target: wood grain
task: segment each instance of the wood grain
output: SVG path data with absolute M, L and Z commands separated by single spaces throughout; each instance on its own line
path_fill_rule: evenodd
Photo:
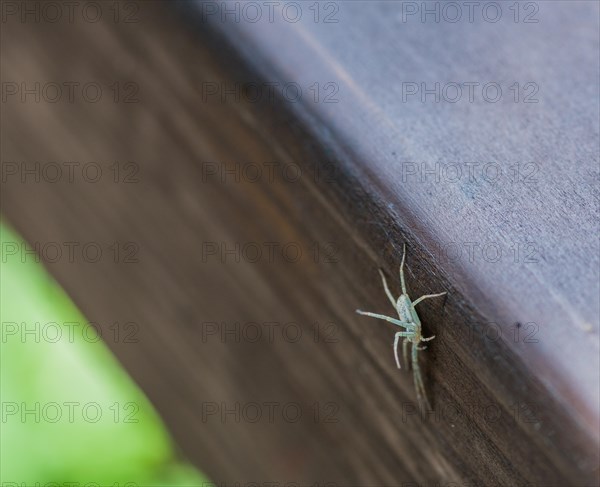
M 109 88 L 98 103 L 2 100 L 1 153 L 3 172 L 10 163 L 97 162 L 104 174 L 95 184 L 78 177 L 53 183 L 10 175 L 2 181 L 2 214 L 32 243 L 97 242 L 105 251 L 98 263 L 63 259 L 45 264 L 87 316 L 107 332 L 114 321 L 139 324 L 135 342 L 107 340 L 108 345 L 154 403 L 184 454 L 218 483 L 283 482 L 342 486 L 481 485 L 589 486 L 598 484 L 598 317 L 597 164 L 598 108 L 597 99 L 597 5 L 590 2 L 541 2 L 539 25 L 476 23 L 466 25 L 399 23 L 396 3 L 341 2 L 338 24 L 275 22 L 269 25 L 202 20 L 197 3 L 143 2 L 136 22 L 2 23 L 2 81 L 6 83 L 65 81 L 138 84 L 137 103 L 116 103 Z M 402 243 L 408 243 L 407 278 L 411 297 L 448 290 L 448 298 L 418 305 L 426 333 L 438 336 L 421 356 L 434 413 L 419 415 L 410 373 L 396 370 L 392 352 L 393 326 L 354 314 L 356 308 L 392 314 L 376 270 L 382 266 L 395 293 Z M 402 103 L 401 81 L 535 81 L 541 88 L 537 105 Z M 453 162 L 493 162 L 501 168 L 533 161 L 538 169 L 535 184 L 408 178 L 404 171 L 416 162 L 430 169 Z M 308 95 L 295 104 L 279 96 L 254 102 L 202 96 L 207 84 L 264 83 L 297 81 L 306 96 L 312 83 L 337 83 L 339 103 L 314 103 Z M 443 251 L 451 244 L 499 245 L 507 253 L 514 244 L 535 244 L 536 262 L 506 253 L 497 261 L 480 255 L 452 259 Z M 111 164 L 132 161 L 139 167 L 136 183 L 114 183 Z M 115 261 L 109 247 L 113 242 L 137 244 L 136 262 Z M 256 342 L 236 330 L 252 331 L 255 322 L 264 334 Z M 285 407 L 303 412 L 298 422 L 281 413 Z M 263 418 L 252 423 L 250 408 L 259 403 Z M 208 414 L 237 407 L 246 413 Z M 281 251 L 303 250 L 297 261 Z M 256 181 L 244 171 L 263 170 Z M 272 421 L 265 416 L 269 407 L 276 408 Z M 234 251 L 213 256 L 214 248 Z

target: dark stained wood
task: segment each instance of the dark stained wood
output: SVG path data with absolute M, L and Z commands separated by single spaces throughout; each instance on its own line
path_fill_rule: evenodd
M 2 213 L 29 242 L 98 242 L 106 251 L 99 263 L 61 260 L 46 265 L 84 312 L 109 337 L 111 323 L 133 321 L 141 327 L 134 343 L 106 341 L 156 406 L 184 454 L 218 483 L 284 482 L 341 486 L 480 485 L 588 486 L 598 484 L 598 296 L 597 183 L 598 103 L 598 5 L 592 2 L 540 2 L 539 24 L 477 22 L 458 25 L 399 21 L 401 2 L 341 2 L 338 24 L 274 22 L 251 25 L 199 17 L 198 3 L 144 2 L 137 15 L 139 22 L 3 23 L 1 37 L 2 83 L 64 81 L 138 84 L 137 103 L 115 103 L 108 88 L 99 103 L 21 103 L 15 96 L 2 103 L 1 164 L 59 161 L 97 162 L 105 170 L 99 182 L 38 182 L 9 175 L 2 183 Z M 419 304 L 426 335 L 436 335 L 421 359 L 433 413 L 418 415 L 411 375 L 395 368 L 392 350 L 393 326 L 354 314 L 356 307 L 392 315 L 376 269 L 382 266 L 395 293 L 399 290 L 397 275 L 403 242 L 408 243 L 407 280 L 411 297 L 447 290 L 450 296 Z M 539 103 L 402 103 L 401 82 L 458 81 L 537 82 Z M 536 183 L 434 180 L 404 176 L 411 163 L 435 165 L 452 162 L 491 162 L 504 169 L 534 161 Z M 255 103 L 202 97 L 203 83 L 258 83 L 298 81 L 305 95 L 297 104 L 278 98 Z M 278 322 L 273 340 L 207 336 L 207 323 L 242 324 Z M 206 416 L 206 407 L 277 403 L 274 422 Z M 207 248 L 253 244 L 264 251 L 259 262 L 205 254 Z M 259 181 L 220 181 L 206 170 L 251 166 L 264 169 Z M 117 161 L 138 164 L 137 183 L 114 183 L 110 166 Z M 108 247 L 115 241 L 139 245 L 135 263 L 114 262 Z M 335 82 L 338 104 L 312 103 L 309 86 Z M 279 251 L 269 260 L 267 243 L 297 245 L 304 251 L 298 262 L 287 262 Z M 502 259 L 467 258 L 465 249 L 472 244 L 502 247 Z M 266 175 L 272 162 L 287 169 L 302 168 L 302 177 L 292 182 L 277 169 L 273 180 Z M 296 323 L 303 335 L 296 343 L 279 333 L 285 323 Z M 298 422 L 285 421 L 280 410 L 293 403 L 304 413 Z M 453 243 L 463 249 L 463 257 L 452 260 L 441 250 Z M 524 259 L 533 247 L 535 262 Z M 509 252 L 520 244 L 519 259 Z

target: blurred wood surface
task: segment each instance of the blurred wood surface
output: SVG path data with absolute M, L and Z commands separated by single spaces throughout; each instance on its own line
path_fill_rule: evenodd
M 114 322 L 138 324 L 135 340 L 106 340 L 109 346 L 156 406 L 184 454 L 217 483 L 287 483 L 350 486 L 469 485 L 488 486 L 598 486 L 598 111 L 598 5 L 594 2 L 538 2 L 540 23 L 427 23 L 402 21 L 401 2 L 337 2 L 337 24 L 310 21 L 306 2 L 304 22 L 235 22 L 210 14 L 199 2 L 124 2 L 117 22 L 107 2 L 101 21 L 26 21 L 4 10 L 0 33 L 2 98 L 1 130 L 2 214 L 32 245 L 96 242 L 104 253 L 94 264 L 77 253 L 71 263 L 65 256 L 46 265 L 90 320 L 99 323 L 107 337 Z M 399 292 L 398 269 L 404 241 L 408 248 L 406 276 L 411 297 L 448 290 L 448 299 L 427 300 L 418 306 L 426 335 L 437 335 L 420 356 L 433 413 L 419 415 L 411 375 L 394 367 L 392 325 L 355 315 L 356 308 L 393 315 L 376 270 L 383 267 L 395 295 Z M 537 83 L 540 103 L 424 103 L 403 101 L 400 82 L 458 81 Z M 496 162 L 503 169 L 534 161 L 535 183 L 422 179 L 402 171 L 442 161 Z M 302 100 L 219 96 L 237 84 L 294 82 L 303 90 Z M 65 173 L 54 183 L 50 171 L 36 181 L 35 164 L 78 162 L 72 182 Z M 64 97 L 54 104 L 51 83 L 78 83 L 72 103 Z M 502 258 L 467 257 L 468 245 L 501 247 Z M 337 88 L 336 103 L 314 102 L 312 84 Z M 78 87 L 95 82 L 104 88 L 98 102 L 89 102 Z M 83 175 L 80 168 L 93 161 L 102 169 L 102 176 Z M 22 95 L 22 83 L 33 90 L 41 82 L 40 95 Z M 459 259 L 449 256 L 450 243 L 464 252 Z M 260 404 L 261 420 L 252 421 L 254 404 Z M 255 322 L 263 335 L 254 340 Z

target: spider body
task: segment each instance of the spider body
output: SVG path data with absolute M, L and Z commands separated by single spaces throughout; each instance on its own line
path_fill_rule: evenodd
M 425 391 L 418 361 L 418 351 L 425 349 L 427 347 L 418 347 L 419 343 L 431 340 L 436 336 L 424 338 L 421 333 L 421 322 L 416 311 L 415 306 L 424 299 L 442 296 L 447 292 L 422 296 L 413 302 L 409 297 L 406 288 L 403 270 L 406 253 L 406 246 L 404 245 L 403 255 L 400 267 L 400 277 L 402 294 L 395 300 L 389 289 L 383 272 L 379 269 L 385 292 L 398 315 L 398 319 L 383 315 L 357 310 L 355 311 L 360 314 L 391 322 L 404 330 L 395 333 L 395 338 L 393 346 L 397 367 L 401 369 L 398 352 L 399 341 L 402 337 L 403 356 L 405 366 L 408 370 L 408 345 L 411 344 L 411 362 L 413 373 L 413 378 L 419 404 L 424 404 L 430 409 Z

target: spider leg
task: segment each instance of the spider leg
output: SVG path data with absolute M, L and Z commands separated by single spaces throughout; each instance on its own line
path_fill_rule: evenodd
M 407 349 L 409 341 L 408 339 L 405 339 L 403 342 L 402 346 L 403 350 L 403 356 L 405 368 L 408 370 L 409 368 L 408 364 L 408 360 Z
M 417 304 L 425 299 L 436 297 L 439 297 L 447 294 L 447 292 L 443 292 L 438 294 L 424 295 L 422 296 L 416 300 L 412 302 L 413 307 L 417 305 Z
M 383 282 L 383 285 L 386 293 L 395 310 L 396 306 L 396 300 L 394 299 L 392 294 L 389 289 L 387 284 L 386 279 L 382 270 L 378 269 Z
M 404 243 L 403 248 L 403 256 L 402 258 L 399 272 L 400 274 L 401 285 L 403 294 L 407 294 L 403 270 L 405 261 L 406 251 L 406 246 Z
M 408 330 L 412 329 L 413 324 L 408 322 L 403 322 L 397 319 L 393 318 L 383 315 L 369 312 L 365 312 L 361 310 L 356 310 L 357 313 L 363 315 L 372 317 L 384 320 L 392 323 L 396 325 L 404 328 Z
M 401 368 L 398 353 L 398 344 L 399 340 L 401 337 L 405 337 L 410 334 L 412 333 L 410 332 L 397 332 L 395 336 L 394 345 L 393 344 L 395 358 L 398 370 L 399 369 Z M 406 338 L 403 342 L 403 349 L 406 342 Z M 405 367 L 406 365 L 406 359 L 405 361 Z
M 421 341 L 429 341 L 435 338 L 435 335 L 427 338 L 421 338 Z
M 427 397 L 423 383 L 420 371 L 420 367 L 418 361 L 418 351 L 417 347 L 413 346 L 412 351 L 412 359 L 413 375 L 415 387 L 417 393 L 417 397 L 419 404 L 424 404 L 429 411 L 431 409 Z

